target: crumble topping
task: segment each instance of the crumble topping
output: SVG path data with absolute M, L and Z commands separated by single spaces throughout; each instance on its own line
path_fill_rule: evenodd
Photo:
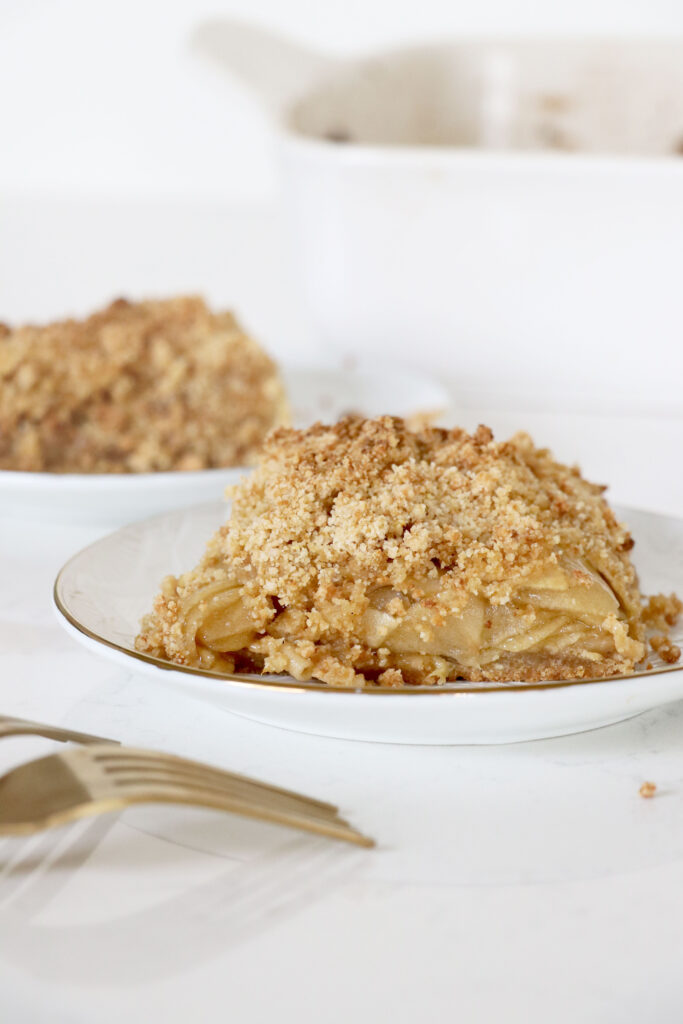
M 275 364 L 241 328 L 231 313 L 213 314 L 199 297 L 182 297 L 169 300 L 134 303 L 121 299 L 83 321 L 69 320 L 40 327 L 30 326 L 0 330 L 0 469 L 86 473 L 191 470 L 251 463 L 268 430 L 286 419 L 286 402 Z
M 255 472 L 234 488 L 231 517 L 211 540 L 197 569 L 165 581 L 152 613 L 143 620 L 136 648 L 177 662 L 223 671 L 286 672 L 300 680 L 315 678 L 336 686 L 438 684 L 454 679 L 520 681 L 592 678 L 631 672 L 645 654 L 645 623 L 636 574 L 629 557 L 634 541 L 603 498 L 604 487 L 583 480 L 578 469 L 561 465 L 523 433 L 499 444 L 483 425 L 472 435 L 460 429 L 409 429 L 405 422 L 388 416 L 369 421 L 350 416 L 331 427 L 318 424 L 305 431 L 280 428 L 268 437 Z M 675 622 L 681 602 L 659 595 L 648 603 L 648 622 Z
M 421 597 L 418 580 L 439 577 L 452 599 L 476 592 L 504 604 L 520 576 L 531 575 L 537 566 L 559 558 L 589 556 L 606 575 L 619 578 L 620 590 L 630 610 L 637 604 L 635 573 L 626 554 L 632 543 L 627 527 L 619 523 L 601 495 L 603 489 L 584 480 L 577 469 L 556 464 L 547 450 L 535 448 L 529 436 L 521 433 L 504 443 L 496 443 L 489 428 L 482 426 L 471 436 L 462 429 L 409 431 L 401 420 L 386 417 L 375 420 L 346 419 L 332 427 L 317 425 L 306 431 L 278 429 L 266 441 L 258 469 L 234 491 L 231 519 L 214 543 L 213 551 L 236 569 L 255 576 L 263 589 L 287 605 L 362 602 L 363 579 L 405 591 L 411 596 Z
M 655 783 L 651 781 L 645 781 L 641 786 L 639 790 L 639 795 L 644 798 L 650 798 L 654 797 L 657 788 Z

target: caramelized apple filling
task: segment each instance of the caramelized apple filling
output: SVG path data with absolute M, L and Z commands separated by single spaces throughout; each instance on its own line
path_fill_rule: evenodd
M 313 677 L 321 654 L 344 665 L 351 644 L 364 652 L 364 669 L 371 678 L 391 669 L 405 672 L 410 679 L 419 670 L 441 680 L 495 669 L 501 662 L 510 667 L 523 655 L 525 665 L 551 662 L 563 654 L 595 665 L 618 653 L 637 659 L 645 653 L 641 643 L 629 637 L 627 618 L 613 589 L 585 560 L 565 560 L 532 572 L 521 580 L 505 603 L 497 603 L 478 595 L 454 592 L 443 577 L 430 578 L 410 585 L 405 593 L 387 585 L 373 589 L 352 613 L 344 603 L 324 602 L 315 615 L 300 608 L 277 610 L 272 599 L 260 603 L 249 600 L 248 589 L 231 579 L 220 579 L 195 593 L 183 612 L 184 642 L 196 651 L 197 663 L 209 667 L 221 664 L 234 669 L 234 654 L 254 667 L 261 667 L 268 657 L 285 657 L 287 671 L 302 679 Z M 310 628 L 314 617 L 318 628 Z
M 373 648 L 386 648 L 393 653 L 413 653 L 446 658 L 460 666 L 471 668 L 495 663 L 503 654 L 555 654 L 576 651 L 589 660 L 598 661 L 615 650 L 615 633 L 625 618 L 616 595 L 604 580 L 584 562 L 550 566 L 524 580 L 506 604 L 493 604 L 481 596 L 467 595 L 457 610 L 449 612 L 446 595 L 439 580 L 427 580 L 419 586 L 425 597 L 413 602 L 392 588 L 381 588 L 373 592 L 359 628 L 359 640 Z

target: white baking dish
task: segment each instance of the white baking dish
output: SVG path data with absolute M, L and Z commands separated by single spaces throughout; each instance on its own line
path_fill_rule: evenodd
M 286 199 L 307 307 L 316 336 L 329 347 L 435 368 L 461 388 L 512 393 L 546 405 L 558 402 L 682 412 L 683 154 L 683 41 L 555 40 L 476 40 L 393 53 L 356 61 L 329 60 L 243 26 L 222 22 L 204 25 L 195 38 L 200 47 L 249 80 L 269 103 L 279 128 Z

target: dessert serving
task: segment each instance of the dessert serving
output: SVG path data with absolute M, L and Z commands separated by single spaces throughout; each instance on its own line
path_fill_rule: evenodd
M 286 420 L 286 403 L 282 384 L 273 360 L 243 331 L 231 313 L 213 314 L 199 297 L 183 297 L 164 301 L 131 302 L 121 299 L 83 321 L 69 320 L 40 327 L 28 326 L 11 329 L 0 325 L 0 469 L 60 473 L 135 473 L 234 466 L 252 462 L 268 430 Z
M 168 576 L 136 640 L 136 650 L 178 663 L 220 671 L 287 673 L 299 680 L 316 679 L 335 686 L 438 684 L 453 680 L 533 681 L 594 678 L 630 673 L 646 654 L 646 617 L 650 613 L 664 631 L 681 609 L 675 598 L 659 598 L 645 610 L 629 554 L 634 542 L 602 497 L 603 488 L 585 481 L 577 469 L 561 466 L 523 434 L 498 444 L 484 426 L 471 435 L 460 429 L 410 431 L 402 420 L 386 417 L 375 420 L 348 418 L 332 427 L 316 425 L 305 432 L 279 428 L 267 440 L 255 473 L 234 489 L 230 520 L 213 536 L 199 567 L 177 578 Z

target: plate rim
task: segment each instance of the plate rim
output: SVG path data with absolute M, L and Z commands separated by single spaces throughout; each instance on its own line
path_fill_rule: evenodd
M 217 505 L 217 501 L 199 503 L 188 508 L 169 510 L 123 526 L 106 534 L 75 552 L 62 566 L 55 577 L 52 592 L 53 603 L 59 616 L 81 635 L 98 644 L 125 656 L 161 670 L 218 682 L 222 681 L 242 684 L 253 688 L 296 693 L 337 693 L 373 696 L 409 695 L 414 696 L 482 696 L 488 694 L 550 691 L 590 685 L 625 683 L 635 679 L 645 678 L 683 671 L 683 662 L 642 670 L 625 675 L 527 683 L 473 684 L 469 686 L 452 686 L 448 684 L 429 686 L 373 687 L 348 687 L 336 686 L 317 681 L 301 681 L 288 677 L 281 679 L 271 679 L 248 673 L 219 673 L 197 667 L 182 665 L 131 649 L 97 634 L 73 615 L 64 604 L 59 592 L 63 577 L 74 561 L 90 550 L 134 525 L 138 525 L 181 512 L 186 514 L 194 509 Z M 618 514 L 632 512 L 677 522 L 683 527 L 682 518 L 629 506 L 617 505 Z
M 251 464 L 237 466 L 213 467 L 199 470 L 163 470 L 141 473 L 124 472 L 98 473 L 79 473 L 37 472 L 17 470 L 0 469 L 0 489 L 6 485 L 11 488 L 18 488 L 24 487 L 28 490 L 45 487 L 60 490 L 87 488 L 91 486 L 98 491 L 110 489 L 135 489 L 135 485 L 158 486 L 188 482 L 196 483 L 197 479 L 229 473 L 250 473 L 254 468 Z

